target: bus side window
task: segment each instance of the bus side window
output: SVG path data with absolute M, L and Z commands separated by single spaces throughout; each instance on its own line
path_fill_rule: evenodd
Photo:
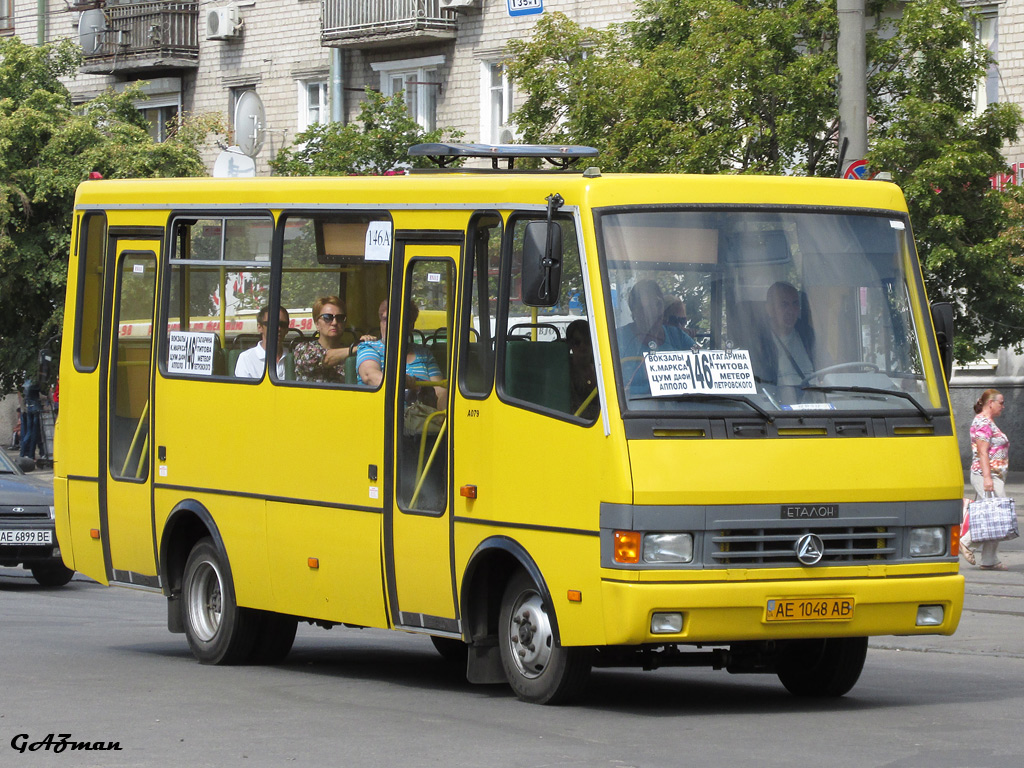
M 270 298 L 270 252 L 274 222 L 268 217 L 179 219 L 174 222 L 174 249 L 170 259 L 169 297 L 166 317 L 168 340 L 163 363 L 167 374 L 216 378 L 252 378 L 254 373 L 236 377 L 236 366 L 240 354 L 260 342 L 260 334 L 257 317 Z
M 590 328 L 581 264 L 572 219 L 560 217 L 563 256 L 560 291 L 555 306 L 541 308 L 527 306 L 521 299 L 523 231 L 530 220 L 522 217 L 513 221 L 509 232 L 512 248 L 507 295 L 505 332 L 499 340 L 504 346 L 503 367 L 500 376 L 504 398 L 591 422 L 596 416 L 596 376 L 586 374 L 587 359 L 594 360 L 589 341 Z M 574 348 L 567 332 L 572 324 Z
M 479 214 L 470 225 L 469 232 L 465 276 L 463 322 L 461 343 L 460 382 L 461 391 L 468 396 L 485 396 L 490 393 L 494 374 L 494 334 L 498 295 L 498 282 L 500 271 L 502 220 L 497 213 Z
M 76 323 L 77 333 L 75 339 L 75 361 L 80 371 L 87 372 L 95 370 L 99 360 L 101 319 L 102 315 L 105 246 L 106 242 L 106 218 L 104 213 L 88 213 L 82 218 L 79 231 L 78 273 L 78 315 Z
M 357 376 L 358 344 L 363 337 L 383 338 L 378 312 L 388 293 L 392 225 L 388 216 L 377 213 L 333 212 L 324 214 L 287 215 L 282 218 L 283 239 L 280 282 L 281 292 L 280 307 L 289 317 L 289 326 L 282 345 L 286 356 L 286 380 L 317 386 L 368 386 Z

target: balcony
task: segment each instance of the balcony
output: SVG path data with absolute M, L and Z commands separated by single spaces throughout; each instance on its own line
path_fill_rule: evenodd
M 79 28 L 84 56 L 81 72 L 107 74 L 151 71 L 162 69 L 197 68 L 199 61 L 199 2 L 144 2 L 131 4 L 107 5 L 98 24 L 92 16 L 88 21 L 91 26 L 86 29 Z M 87 23 L 87 17 L 83 14 L 82 27 Z
M 357 48 L 367 48 L 454 40 L 457 32 L 457 18 L 455 12 L 441 8 L 442 0 L 321 0 L 321 42 L 323 46 Z

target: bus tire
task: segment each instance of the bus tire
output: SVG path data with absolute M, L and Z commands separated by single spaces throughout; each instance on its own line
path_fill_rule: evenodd
M 453 664 L 458 664 L 465 666 L 467 662 L 469 645 L 459 639 L 435 636 L 431 636 L 430 639 L 435 649 L 444 661 Z
M 789 692 L 798 697 L 841 697 L 851 690 L 858 680 L 864 665 L 868 643 L 867 637 L 835 638 L 791 641 L 781 651 L 777 662 L 776 671 L 779 679 Z
M 248 661 L 255 643 L 256 618 L 254 612 L 237 607 L 233 585 L 222 557 L 210 538 L 205 538 L 198 541 L 189 554 L 183 574 L 181 607 L 183 624 L 190 649 L 200 664 L 227 665 Z
M 62 562 L 56 562 L 43 565 L 32 566 L 31 572 L 34 579 L 40 585 L 44 587 L 60 587 L 69 583 L 74 575 L 75 571 L 66 567 Z
M 519 572 L 505 588 L 501 604 L 499 624 L 499 647 L 502 664 L 507 680 L 518 698 L 531 703 L 548 704 L 567 703 L 580 694 L 586 684 L 591 667 L 589 649 L 562 646 L 556 642 L 552 625 L 541 594 L 531 578 L 525 572 Z
M 281 663 L 288 655 L 294 642 L 298 621 L 295 617 L 268 611 L 260 611 L 256 617 L 257 627 L 255 641 L 250 657 L 250 661 L 255 664 L 271 665 Z

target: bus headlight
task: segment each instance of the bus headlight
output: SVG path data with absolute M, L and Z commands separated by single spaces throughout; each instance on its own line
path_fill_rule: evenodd
M 648 533 L 643 536 L 642 558 L 645 563 L 688 563 L 693 561 L 693 536 L 689 533 Z
M 945 536 L 943 527 L 929 527 L 925 528 L 910 528 L 909 549 L 910 557 L 930 557 L 939 556 L 945 553 Z

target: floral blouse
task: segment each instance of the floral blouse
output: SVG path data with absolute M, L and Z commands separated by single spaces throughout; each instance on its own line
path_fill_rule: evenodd
M 983 474 L 978 451 L 978 442 L 988 442 L 988 454 L 990 474 L 1005 481 L 1008 464 L 1008 448 L 1009 442 L 1006 436 L 993 421 L 980 414 L 973 419 L 970 429 L 972 456 L 971 473 L 979 475 Z
M 324 366 L 324 361 L 327 351 L 316 339 L 296 344 L 293 350 L 296 376 L 297 380 L 310 382 L 340 384 L 345 383 L 345 365 L 344 361 L 336 366 Z

